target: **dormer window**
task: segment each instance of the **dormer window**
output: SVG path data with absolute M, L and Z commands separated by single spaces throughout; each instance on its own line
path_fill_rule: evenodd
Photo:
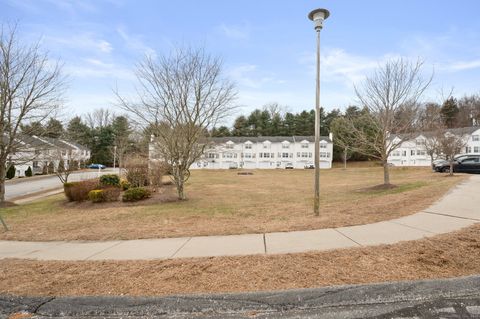
M 252 143 L 250 141 L 246 141 L 248 142 L 245 142 L 245 149 L 252 149 Z
M 233 149 L 234 147 L 234 143 L 232 141 L 228 141 L 226 144 L 226 148 L 229 149 Z
M 288 141 L 284 141 L 283 143 L 282 141 L 282 149 L 289 149 L 290 143 Z

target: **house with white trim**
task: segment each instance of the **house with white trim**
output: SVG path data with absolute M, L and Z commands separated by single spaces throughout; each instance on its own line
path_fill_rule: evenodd
M 288 165 L 301 169 L 314 163 L 314 136 L 262 136 L 260 137 L 219 137 L 210 139 L 202 157 L 191 166 L 190 169 L 225 169 L 234 168 L 257 169 L 267 169 L 284 168 Z M 328 169 L 332 167 L 333 150 L 333 137 L 331 133 L 328 137 L 324 136 L 320 138 L 320 168 L 324 169 Z M 155 143 L 150 143 L 149 150 L 149 158 L 155 161 Z
M 401 144 L 398 148 L 391 153 L 387 162 L 395 166 L 431 166 L 431 158 L 427 152 L 427 149 L 425 145 L 433 136 L 433 132 L 420 132 L 415 134 L 409 139 L 402 142 L 401 141 L 401 137 L 397 136 L 392 136 L 393 140 L 393 143 L 397 143 L 401 142 Z M 464 128 L 447 129 L 446 134 L 462 135 L 466 141 L 466 145 L 462 153 L 467 154 L 480 154 L 480 127 L 468 127 Z M 434 154 L 434 159 L 442 157 L 442 154 Z
M 75 162 L 80 166 L 89 161 L 91 155 L 91 151 L 87 147 L 64 139 L 23 135 L 18 138 L 15 149 L 9 157 L 8 161 L 15 165 L 16 173 L 15 177 L 23 177 L 29 166 L 34 174 L 41 174 L 45 166 L 49 166 L 52 162 L 55 172 L 58 168 L 60 161 L 63 161 L 64 167 L 68 168 L 71 163 Z

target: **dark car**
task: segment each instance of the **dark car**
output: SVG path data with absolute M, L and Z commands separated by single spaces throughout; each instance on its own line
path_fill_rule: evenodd
M 453 164 L 453 171 L 460 173 L 471 173 L 480 174 L 480 155 L 464 155 L 458 157 L 454 159 Z M 446 161 L 446 162 L 436 166 L 435 170 L 439 172 L 450 172 L 450 163 Z

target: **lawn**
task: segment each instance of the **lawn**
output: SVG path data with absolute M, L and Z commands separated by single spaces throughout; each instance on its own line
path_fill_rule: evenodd
M 477 225 L 452 233 L 415 241 L 383 246 L 354 248 L 322 252 L 264 256 L 225 257 L 144 261 L 84 261 L 80 262 L 68 261 L 41 261 L 8 259 L 0 261 L 0 295 L 9 294 L 33 296 L 118 295 L 150 296 L 197 293 L 230 292 L 306 288 L 344 284 L 354 284 L 389 281 L 444 278 L 476 274 L 480 273 L 480 225 Z
M 172 186 L 163 187 L 161 197 L 166 201 L 160 202 L 154 198 L 140 204 L 106 203 L 102 204 L 82 203 L 68 203 L 61 194 L 34 203 L 3 209 L 3 215 L 11 230 L 7 232 L 0 231 L 0 239 L 19 240 L 103 240 L 235 234 L 316 229 L 370 223 L 394 218 L 414 213 L 427 207 L 444 194 L 453 186 L 467 177 L 459 175 L 447 178 L 445 174 L 432 173 L 428 168 L 391 168 L 391 180 L 399 187 L 388 190 L 371 190 L 367 188 L 381 183 L 383 174 L 380 167 L 357 167 L 344 170 L 340 168 L 321 171 L 321 212 L 319 217 L 313 217 L 313 170 L 255 170 L 253 175 L 237 175 L 237 170 L 209 171 L 193 171 L 186 189 L 188 200 L 181 202 L 168 200 L 176 197 Z

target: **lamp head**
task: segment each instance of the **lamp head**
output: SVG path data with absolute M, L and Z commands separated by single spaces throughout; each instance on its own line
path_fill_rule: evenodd
M 330 13 L 327 9 L 319 8 L 321 9 L 316 9 L 310 12 L 308 16 L 309 19 L 313 21 L 314 21 L 315 29 L 316 30 L 321 30 L 323 26 L 323 21 L 327 19 L 329 17 Z

